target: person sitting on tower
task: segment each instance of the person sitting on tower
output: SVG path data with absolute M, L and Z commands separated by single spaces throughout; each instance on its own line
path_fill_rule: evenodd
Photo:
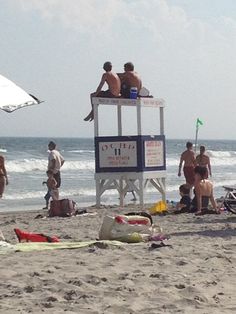
M 124 64 L 124 73 L 120 73 L 118 74 L 121 80 L 121 96 L 125 98 L 130 98 L 130 90 L 132 87 L 136 87 L 137 89 L 137 93 L 139 93 L 139 92 L 142 87 L 142 82 L 140 77 L 137 72 L 134 71 L 134 66 L 132 62 L 128 62 Z
M 111 62 L 105 62 L 103 66 L 103 68 L 105 72 L 102 76 L 101 80 L 97 88 L 96 92 L 91 93 L 90 96 L 91 101 L 92 109 L 88 115 L 84 118 L 84 121 L 92 121 L 94 118 L 94 114 L 92 100 L 93 96 L 94 97 L 115 98 L 120 96 L 121 83 L 119 77 L 116 73 L 112 72 L 112 66 Z M 108 90 L 104 91 L 101 89 L 106 82 L 108 86 Z

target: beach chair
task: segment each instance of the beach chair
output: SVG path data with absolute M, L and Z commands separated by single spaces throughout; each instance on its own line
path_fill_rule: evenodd
M 226 209 L 231 212 L 235 214 L 236 214 L 236 186 L 223 186 L 224 190 L 225 188 L 226 193 L 223 199 L 223 204 Z

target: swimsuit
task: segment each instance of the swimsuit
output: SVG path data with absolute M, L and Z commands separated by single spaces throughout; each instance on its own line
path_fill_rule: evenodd
M 202 206 L 201 210 L 205 210 L 208 209 L 210 197 L 208 196 L 202 196 Z M 197 200 L 195 195 L 194 197 L 191 204 L 192 206 L 192 210 L 190 211 L 194 212 L 197 211 Z
M 97 95 L 96 97 L 112 98 L 115 98 L 120 96 L 116 96 L 111 93 L 110 90 L 105 90 L 107 91 L 100 91 Z
M 191 185 L 195 184 L 194 183 L 194 167 L 190 166 L 184 166 L 183 170 L 186 181 L 186 183 L 190 184 Z

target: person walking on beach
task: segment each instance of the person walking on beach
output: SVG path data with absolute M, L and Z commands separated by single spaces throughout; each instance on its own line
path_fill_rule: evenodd
M 48 170 L 50 170 L 53 172 L 53 176 L 55 179 L 57 183 L 57 186 L 55 187 L 59 188 L 61 185 L 61 177 L 60 170 L 63 165 L 65 161 L 64 159 L 58 150 L 56 150 L 56 144 L 52 141 L 50 141 L 48 145 L 49 152 L 48 161 Z
M 181 175 L 181 171 L 183 163 L 184 163 L 184 165 L 183 170 L 187 185 L 188 183 L 191 189 L 192 188 L 194 183 L 194 170 L 196 163 L 195 159 L 195 155 L 193 151 L 193 145 L 191 142 L 187 142 L 186 144 L 186 148 L 187 148 L 181 155 L 179 166 L 178 176 L 180 177 Z
M 124 64 L 124 73 L 120 73 L 119 76 L 121 80 L 121 96 L 125 98 L 130 98 L 130 90 L 132 87 L 136 87 L 137 89 L 138 94 L 142 86 L 142 82 L 140 77 L 137 72 L 134 71 L 134 66 L 132 62 L 128 62 Z
M 211 177 L 212 175 L 210 160 L 209 155 L 208 157 L 205 153 L 205 146 L 200 146 L 200 153 L 201 154 L 197 155 L 196 160 L 196 165 L 203 167 L 205 167 L 207 169 L 206 174 L 206 180 L 210 174 Z
M 7 172 L 5 166 L 5 161 L 3 156 L 1 154 L 0 156 L 0 198 L 2 198 L 5 188 L 6 185 L 8 185 L 8 179 Z
M 112 71 L 112 66 L 111 62 L 105 62 L 103 66 L 103 68 L 105 72 L 102 76 L 101 80 L 96 90 L 96 92 L 91 93 L 90 96 L 91 103 L 92 109 L 88 115 L 84 118 L 84 121 L 91 121 L 94 119 L 94 115 L 92 102 L 92 98 L 94 97 L 115 98 L 120 96 L 121 83 L 119 78 L 117 74 L 113 72 Z M 106 82 L 108 86 L 108 90 L 104 91 L 101 89 Z

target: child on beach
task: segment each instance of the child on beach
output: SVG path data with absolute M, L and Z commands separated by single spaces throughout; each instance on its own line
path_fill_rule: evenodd
M 185 213 L 189 213 L 190 211 L 191 202 L 190 193 L 190 187 L 188 184 L 184 184 L 179 187 L 179 191 L 181 198 L 179 202 L 177 203 L 176 208 L 177 210 L 173 212 L 176 214 Z
M 48 209 L 49 201 L 52 196 L 53 201 L 54 200 L 59 200 L 59 191 L 57 187 L 57 182 L 54 177 L 53 171 L 48 169 L 46 173 L 48 177 L 47 181 L 44 181 L 43 184 L 46 184 L 48 189 L 48 191 L 44 197 L 46 201 L 46 207 L 43 209 Z

